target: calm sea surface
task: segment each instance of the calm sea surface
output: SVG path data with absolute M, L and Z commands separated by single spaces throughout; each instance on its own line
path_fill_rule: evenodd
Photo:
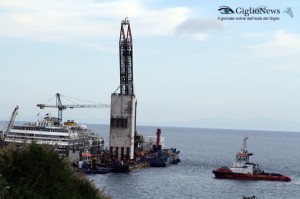
M 165 147 L 172 147 L 177 148 L 180 152 L 181 163 L 165 168 L 149 168 L 127 174 L 118 174 L 92 175 L 88 176 L 95 184 L 97 187 L 105 189 L 107 193 L 117 199 L 121 199 L 134 198 L 138 199 L 145 198 L 153 199 L 182 198 L 221 199 L 240 199 L 243 195 L 248 196 L 256 195 L 258 199 L 300 199 L 300 133 L 292 132 L 281 132 L 208 129 L 160 127 L 166 140 Z M 290 176 L 293 180 L 290 182 L 247 181 L 233 180 L 215 179 L 212 170 L 217 167 L 225 165 L 231 165 L 235 158 L 235 154 L 239 151 L 242 146 L 244 136 L 248 136 L 248 151 L 253 152 L 252 161 L 259 163 L 262 168 L 266 171 L 279 173 Z M 91 128 L 103 135 L 108 145 L 108 127 L 103 125 L 90 125 Z M 138 132 L 144 135 L 155 135 L 156 131 L 156 127 L 142 127 L 137 128 Z
M 248 196 L 256 195 L 258 199 L 300 199 L 300 133 L 294 132 L 253 131 L 239 130 L 205 129 L 187 128 L 159 127 L 162 131 L 162 136 L 166 138 L 165 148 L 177 148 L 180 152 L 181 162 L 177 165 L 172 165 L 166 168 L 149 168 L 124 174 L 89 175 L 88 178 L 94 182 L 97 187 L 103 189 L 115 199 L 138 199 L 145 198 L 154 199 L 182 198 L 221 199 L 240 199 L 243 195 Z M 268 172 L 280 173 L 291 177 L 293 181 L 289 182 L 249 181 L 215 179 L 212 170 L 217 167 L 225 165 L 231 165 L 235 158 L 235 155 L 242 146 L 244 136 L 248 136 L 248 151 L 254 153 L 251 160 L 260 164 L 261 168 Z M 109 130 L 107 125 L 88 125 L 88 127 L 94 130 L 105 138 L 106 146 L 108 145 L 108 134 Z M 144 135 L 155 135 L 156 131 L 156 127 L 148 127 L 142 126 L 137 128 L 138 132 Z

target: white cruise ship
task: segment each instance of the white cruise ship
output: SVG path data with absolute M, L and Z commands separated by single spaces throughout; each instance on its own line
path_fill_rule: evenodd
M 86 125 L 77 125 L 73 120 L 61 123 L 58 118 L 54 117 L 49 117 L 47 113 L 43 120 L 36 122 L 30 123 L 26 123 L 23 125 L 15 125 L 11 127 L 9 131 L 5 135 L 3 139 L 5 144 L 13 143 L 17 145 L 34 142 L 38 144 L 46 144 L 56 146 L 58 150 L 71 149 L 79 149 L 88 147 L 93 148 L 97 148 L 98 150 L 102 150 L 104 146 L 104 139 L 96 135 L 92 130 L 88 129 Z

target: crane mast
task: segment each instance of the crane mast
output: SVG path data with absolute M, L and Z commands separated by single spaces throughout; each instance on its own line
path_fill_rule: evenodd
M 60 98 L 60 94 L 58 92 L 56 95 L 56 105 L 58 109 L 58 118 L 59 122 L 62 122 L 62 113 L 63 109 L 65 109 L 67 108 L 63 106 Z
M 120 35 L 119 42 L 119 48 L 120 68 L 120 94 L 123 95 L 130 95 L 128 96 L 134 95 L 133 80 L 133 64 L 132 37 L 130 25 L 128 18 L 125 18 L 125 20 L 122 20 L 121 25 Z

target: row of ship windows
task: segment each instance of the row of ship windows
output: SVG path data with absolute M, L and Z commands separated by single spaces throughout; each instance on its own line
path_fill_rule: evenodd
M 48 135 L 34 134 L 17 133 L 14 133 L 10 132 L 9 135 L 12 136 L 20 136 L 27 137 L 25 136 L 34 137 L 44 137 L 59 138 L 68 138 L 68 136 L 58 136 Z
M 55 142 L 66 143 L 70 143 L 69 140 L 56 140 L 50 139 L 52 140 L 46 139 L 40 139 L 37 141 L 42 142 Z M 28 139 L 20 137 L 17 138 L 13 137 L 11 139 L 10 137 L 10 142 L 14 142 L 14 140 L 21 140 L 28 141 Z M 33 141 L 38 139 L 31 139 Z
M 14 138 L 18 137 L 22 137 L 22 138 L 26 137 L 30 137 L 38 139 L 39 138 L 46 138 L 57 139 L 61 140 L 64 139 L 68 139 L 69 141 L 69 136 L 53 136 L 37 134 L 32 134 L 16 133 L 9 133 L 8 137 L 14 137 Z M 89 139 L 86 137 L 80 137 L 82 138 L 78 138 L 76 139 L 75 137 L 76 141 L 78 139 L 84 140 Z M 93 139 L 94 141 L 97 139 Z
M 74 144 L 78 144 L 80 141 L 80 143 L 85 142 L 87 141 L 83 139 L 70 140 L 65 138 L 57 138 L 49 137 L 48 140 L 45 136 L 44 138 L 40 137 L 33 137 L 29 139 L 24 136 L 8 136 L 7 139 L 12 140 L 18 139 L 25 140 L 34 140 L 45 141 L 49 142 L 50 141 L 59 142 L 57 141 L 61 142 L 65 142 Z
M 37 131 L 53 132 L 68 132 L 67 130 L 61 129 L 51 129 L 37 128 L 39 129 L 35 128 L 33 128 L 27 127 L 29 128 L 25 127 L 15 127 L 12 129 L 22 130 Z

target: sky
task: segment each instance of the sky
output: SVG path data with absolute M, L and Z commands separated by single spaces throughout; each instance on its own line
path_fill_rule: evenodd
M 0 0 L 0 120 L 8 120 L 15 106 L 20 106 L 16 121 L 34 121 L 47 112 L 56 117 L 58 110 L 51 108 L 41 110 L 35 105 L 40 103 L 55 104 L 55 93 L 83 100 L 82 104 L 93 102 L 109 104 L 111 95 L 119 87 L 119 55 L 118 46 L 121 21 L 127 16 L 129 20 L 133 37 L 133 57 L 134 91 L 138 101 L 137 112 L 137 125 L 166 126 L 262 130 L 300 131 L 300 31 L 299 20 L 300 2 L 295 0 L 275 0 L 229 1 L 171 0 L 41 0 Z M 63 111 L 63 120 L 73 119 L 79 123 L 89 123 L 110 124 L 110 108 L 67 110 Z M 259 7 L 281 11 L 274 14 L 251 14 L 247 16 L 240 11 Z M 218 10 L 220 6 L 228 6 L 234 10 L 234 14 L 223 14 Z M 292 9 L 293 17 L 284 12 L 288 7 Z M 63 105 L 71 102 L 62 98 Z

